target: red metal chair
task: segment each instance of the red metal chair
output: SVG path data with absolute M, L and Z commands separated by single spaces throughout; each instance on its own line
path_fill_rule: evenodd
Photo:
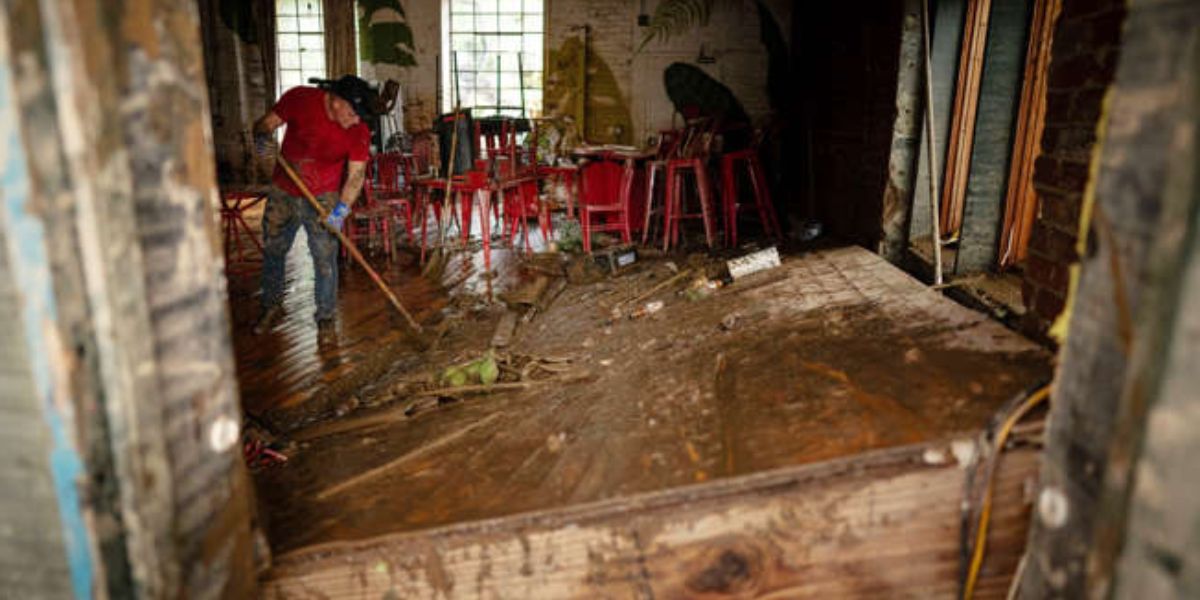
M 532 216 L 537 218 L 543 241 L 549 241 L 552 235 L 550 215 L 546 206 L 541 200 L 538 191 L 538 180 L 536 175 L 527 174 L 525 175 L 506 178 L 500 182 L 499 188 L 504 216 L 504 233 L 511 247 L 519 233 L 523 235 L 526 252 L 531 252 L 532 248 L 529 239 L 528 219 Z
M 409 239 L 413 239 L 413 196 L 411 186 L 413 178 L 413 160 L 397 152 L 387 152 L 374 155 L 368 165 L 366 194 L 373 203 L 385 205 L 391 209 L 393 220 L 402 220 Z
M 630 215 L 630 204 L 636 174 L 635 159 L 626 157 L 622 167 L 609 160 L 599 161 L 585 167 L 579 211 L 584 248 L 587 253 L 591 254 L 591 236 L 594 231 L 619 231 L 623 243 L 632 243 L 632 225 Z
M 374 245 L 377 232 L 381 235 L 383 248 L 389 260 L 394 259 L 394 252 L 391 226 L 393 211 L 391 207 L 376 200 L 372 195 L 369 184 L 364 184 L 365 188 L 364 199 L 354 207 L 345 222 L 345 235 L 357 245 L 361 241 L 367 241 L 369 245 Z M 347 251 L 343 246 L 342 251 L 343 256 L 347 256 Z

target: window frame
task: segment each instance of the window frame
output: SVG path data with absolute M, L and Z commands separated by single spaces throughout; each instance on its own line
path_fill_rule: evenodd
M 439 102 L 445 112 L 451 111 L 460 98 L 463 108 L 472 108 L 477 116 L 522 116 L 522 101 L 526 117 L 539 115 L 544 105 L 545 41 L 547 13 L 545 0 L 521 0 L 519 13 L 512 10 L 502 11 L 503 5 L 514 0 L 443 0 L 442 22 L 442 97 Z M 501 25 L 510 25 L 520 23 L 520 30 L 514 31 Z M 478 50 L 463 49 L 472 45 L 483 48 Z M 465 3 L 471 5 L 469 10 L 462 10 Z M 488 13 L 489 4 L 494 10 Z
M 276 98 L 280 97 L 292 87 L 308 84 L 308 79 L 314 77 L 327 78 L 327 66 L 325 40 L 325 11 L 324 0 L 276 0 L 275 28 L 276 48 Z M 311 60 L 315 65 L 305 58 L 306 53 L 311 52 L 316 54 L 316 45 L 310 46 L 305 45 L 306 40 L 319 40 L 319 57 Z M 285 65 L 284 54 L 296 55 L 295 67 Z M 299 83 L 293 81 L 285 84 L 285 74 L 298 73 Z M 310 7 L 306 12 L 299 7 L 305 3 L 317 5 L 314 13 Z M 297 8 L 294 13 L 285 12 L 288 4 Z M 285 38 L 295 39 L 294 50 L 291 43 L 284 43 Z M 305 26 L 315 25 L 316 29 L 312 29 Z M 292 23 L 287 20 L 294 20 L 294 28 Z

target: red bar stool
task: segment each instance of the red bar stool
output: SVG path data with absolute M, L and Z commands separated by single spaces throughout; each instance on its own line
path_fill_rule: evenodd
M 490 221 L 492 210 L 491 191 L 486 172 L 473 170 L 461 175 L 454 175 L 449 190 L 446 189 L 446 180 L 442 178 L 429 178 L 417 180 L 415 184 L 422 214 L 421 237 L 421 259 L 423 263 L 427 248 L 427 229 L 429 210 L 433 211 L 437 220 L 440 235 L 442 228 L 442 209 L 448 207 L 454 211 L 453 200 L 457 200 L 460 208 L 458 216 L 462 242 L 465 247 L 470 235 L 472 218 L 472 206 L 477 196 L 486 195 L 486 199 L 481 198 L 480 202 L 484 205 L 481 217 L 482 237 L 486 253 L 490 251 L 491 226 Z M 440 202 L 434 198 L 434 191 L 442 191 L 442 198 Z
M 659 210 L 655 210 L 656 190 L 661 191 L 665 187 L 663 180 L 668 160 L 677 153 L 680 136 L 679 132 L 674 130 L 660 131 L 656 146 L 654 158 L 646 162 L 645 208 L 642 241 L 642 245 L 648 245 L 651 237 L 652 215 L 657 214 L 665 214 L 665 193 L 663 202 L 658 203 Z
M 664 223 L 664 251 L 668 251 L 672 244 L 678 244 L 680 235 L 681 220 L 699 218 L 703 221 L 707 245 L 712 248 L 715 242 L 714 223 L 711 213 L 715 208 L 711 202 L 712 189 L 703 157 L 672 159 L 667 161 L 666 172 Z M 684 213 L 684 197 L 687 191 L 684 184 L 690 172 L 700 204 L 700 213 Z
M 725 234 L 727 244 L 731 247 L 737 246 L 737 221 L 738 213 L 746 208 L 738 203 L 739 194 L 737 177 L 740 167 L 749 180 L 754 194 L 754 204 L 764 231 L 769 236 L 777 238 L 781 237 L 781 231 L 775 213 L 766 176 L 755 148 L 749 148 L 724 154 L 721 158 L 722 199 L 724 216 L 726 225 Z

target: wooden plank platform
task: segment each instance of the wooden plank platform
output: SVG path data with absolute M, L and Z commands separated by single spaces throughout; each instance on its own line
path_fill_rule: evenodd
M 557 509 L 350 542 L 323 544 L 280 556 L 263 581 L 264 598 L 693 598 L 769 597 L 774 598 L 951 598 L 958 594 L 960 513 L 964 473 L 948 443 L 934 443 L 884 450 L 826 462 Z M 1029 514 L 1027 492 L 1037 474 L 1037 451 L 1021 449 L 1005 454 L 998 470 L 992 534 L 977 593 L 978 598 L 1004 598 L 1023 547 Z
M 662 310 L 642 318 L 613 317 L 612 306 L 654 289 L 673 275 L 662 261 L 646 261 L 625 276 L 572 285 L 536 320 L 519 323 L 505 352 L 513 356 L 554 357 L 586 378 L 525 388 L 517 386 L 441 404 L 432 399 L 411 417 L 404 414 L 408 399 L 358 411 L 293 433 L 298 442 L 287 464 L 255 475 L 272 547 L 278 554 L 335 541 L 348 541 L 590 503 L 851 456 L 869 450 L 926 442 L 982 427 L 1002 403 L 1050 374 L 1050 354 L 981 314 L 958 305 L 861 248 L 840 248 L 784 258 L 783 267 L 692 300 L 677 292 L 684 279 L 643 299 L 664 301 Z M 505 310 L 501 305 L 467 312 L 438 354 L 424 368 L 434 372 L 485 350 Z

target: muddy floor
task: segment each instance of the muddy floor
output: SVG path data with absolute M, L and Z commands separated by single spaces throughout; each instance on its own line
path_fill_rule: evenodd
M 270 541 L 277 553 L 328 541 L 355 539 L 644 492 L 941 437 L 983 426 L 1000 403 L 1051 374 L 1050 354 L 983 316 L 946 299 L 865 250 L 849 247 L 786 255 L 782 266 L 720 287 L 698 285 L 720 274 L 720 261 L 703 256 L 646 256 L 615 275 L 589 262 L 544 254 L 527 259 L 502 249 L 494 252 L 494 274 L 484 275 L 478 249 L 447 252 L 425 277 L 413 251 L 400 251 L 395 260 L 373 259 L 398 295 L 426 327 L 422 353 L 361 270 L 343 263 L 337 335 L 318 341 L 312 317 L 311 267 L 301 234 L 290 258 L 287 316 L 271 333 L 254 337 L 249 330 L 258 310 L 256 276 L 232 277 L 230 287 L 241 398 L 253 425 L 289 459 L 253 472 Z

